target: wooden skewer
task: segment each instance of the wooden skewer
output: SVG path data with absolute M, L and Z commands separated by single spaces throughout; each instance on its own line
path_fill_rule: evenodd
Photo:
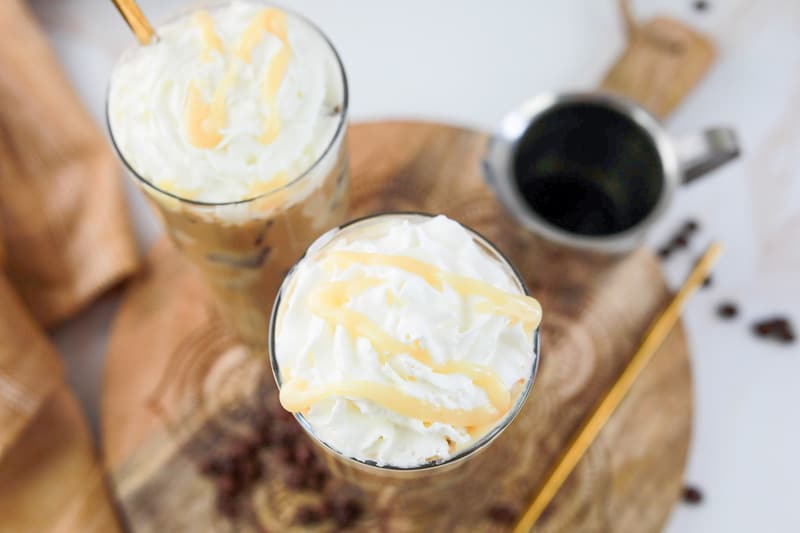
M 534 525 L 617 408 L 640 374 L 652 358 L 678 320 L 683 306 L 687 300 L 709 275 L 722 250 L 721 245 L 714 243 L 709 247 L 667 307 L 653 323 L 645 336 L 642 344 L 618 379 L 573 437 L 573 439 L 546 478 L 544 483 L 514 529 L 514 533 L 524 533 L 529 531 Z
M 131 29 L 140 43 L 144 45 L 150 44 L 157 39 L 157 35 L 135 0 L 112 0 L 116 7 Z

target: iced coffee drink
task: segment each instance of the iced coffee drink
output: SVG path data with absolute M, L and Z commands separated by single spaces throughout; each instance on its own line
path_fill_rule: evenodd
M 341 459 L 380 469 L 423 469 L 463 459 L 489 443 L 510 422 L 526 398 L 537 366 L 537 342 L 542 308 L 527 292 L 523 283 L 506 259 L 484 238 L 445 216 L 393 214 L 368 218 L 329 232 L 318 239 L 284 281 L 272 315 L 270 349 L 282 407 L 293 413 L 311 435 Z
M 269 311 L 283 275 L 318 235 L 344 221 L 348 175 L 345 149 L 347 89 L 344 71 L 334 48 L 317 29 L 301 17 L 258 1 L 236 1 L 193 10 L 157 28 L 159 42 L 129 49 L 114 68 L 109 89 L 108 119 L 111 135 L 119 155 L 158 210 L 175 245 L 198 267 L 216 294 L 224 316 L 253 347 L 265 347 Z

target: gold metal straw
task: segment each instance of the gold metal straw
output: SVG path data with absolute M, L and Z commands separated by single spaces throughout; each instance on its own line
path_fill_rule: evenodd
M 643 342 L 618 379 L 579 430 L 547 477 L 540 490 L 515 527 L 514 533 L 529 532 L 612 415 L 634 383 L 679 319 L 683 305 L 687 300 L 709 275 L 722 250 L 721 245 L 714 243 L 709 247 L 667 307 L 653 323 L 644 338 Z
M 141 10 L 135 0 L 112 0 L 115 5 L 135 35 L 139 42 L 143 45 L 151 44 L 155 40 L 157 40 L 157 35 Z

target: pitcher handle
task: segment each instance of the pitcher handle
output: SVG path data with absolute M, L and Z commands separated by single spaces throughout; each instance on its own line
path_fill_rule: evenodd
M 715 169 L 740 155 L 740 150 L 737 136 L 732 128 L 712 128 L 679 137 L 676 141 L 677 154 L 682 174 L 682 183 L 688 183 Z

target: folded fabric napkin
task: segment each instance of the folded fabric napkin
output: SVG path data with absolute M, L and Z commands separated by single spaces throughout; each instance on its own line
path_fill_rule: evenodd
M 52 326 L 75 313 L 103 291 L 133 273 L 138 268 L 138 255 L 119 177 L 119 167 L 106 140 L 81 103 L 64 76 L 45 37 L 22 0 L 0 1 L 0 231 L 6 247 L 5 271 L 8 277 L 35 318 L 46 326 Z
M 116 533 L 122 531 L 114 512 L 103 471 L 94 455 L 91 440 L 77 402 L 66 386 L 61 384 L 53 393 L 26 430 L 4 457 L 0 459 L 0 532 L 37 533 L 41 532 L 60 533 Z
M 35 416 L 47 398 L 62 380 L 63 371 L 58 356 L 40 328 L 29 315 L 19 298 L 2 274 L 0 274 L 0 460 L 22 431 Z

